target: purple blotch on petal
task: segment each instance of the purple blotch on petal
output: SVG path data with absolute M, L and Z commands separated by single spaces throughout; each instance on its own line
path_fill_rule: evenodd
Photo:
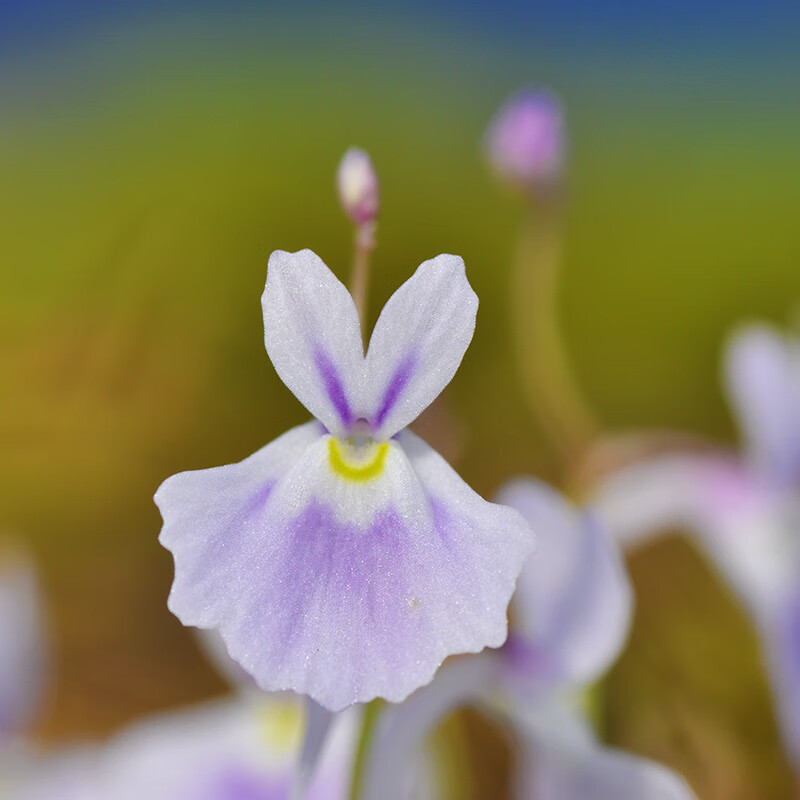
M 239 765 L 232 765 L 218 771 L 202 780 L 202 789 L 196 796 L 205 800 L 287 800 L 289 796 L 289 781 L 257 775 Z
M 339 522 L 333 510 L 314 500 L 293 522 L 285 534 L 287 541 L 283 564 L 273 566 L 273 574 L 292 574 L 292 583 L 281 587 L 286 593 L 281 605 L 280 624 L 275 635 L 278 641 L 284 642 L 287 650 L 293 650 L 293 643 L 306 642 L 309 610 L 314 605 L 321 586 L 330 607 L 338 606 L 344 615 L 354 615 L 367 630 L 399 630 L 404 627 L 402 610 L 407 592 L 402 568 L 408 557 L 405 545 L 410 540 L 403 520 L 392 507 L 377 513 L 369 528 Z M 274 614 L 275 597 L 265 596 L 264 616 Z M 399 653 L 386 657 L 399 661 Z
M 387 388 L 381 405 L 376 416 L 375 423 L 378 427 L 382 424 L 394 406 L 403 390 L 412 376 L 415 370 L 417 362 L 417 358 L 415 354 L 411 354 L 402 361 L 392 377 Z
M 355 421 L 355 417 L 347 399 L 341 379 L 332 360 L 323 349 L 318 348 L 315 352 L 315 365 L 323 381 L 328 396 L 343 424 L 348 428 Z

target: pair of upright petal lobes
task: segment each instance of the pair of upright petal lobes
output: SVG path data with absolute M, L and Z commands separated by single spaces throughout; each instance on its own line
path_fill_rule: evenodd
M 165 520 L 160 540 L 174 554 L 176 574 L 168 605 L 184 624 L 219 629 L 230 653 L 267 692 L 288 689 L 307 694 L 332 711 L 379 697 L 398 702 L 430 680 L 445 656 L 500 646 L 506 638 L 506 609 L 523 562 L 532 547 L 532 533 L 517 511 L 484 501 L 468 487 L 439 455 L 405 427 L 434 399 L 452 378 L 473 335 L 477 303 L 460 258 L 443 255 L 424 263 L 384 306 L 364 355 L 357 311 L 347 290 L 312 252 L 276 252 L 270 258 L 263 302 L 266 347 L 277 373 L 317 420 L 291 430 L 244 461 L 219 468 L 178 474 L 161 485 L 155 498 Z

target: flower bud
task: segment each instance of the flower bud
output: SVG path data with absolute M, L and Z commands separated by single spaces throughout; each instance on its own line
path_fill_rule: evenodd
M 363 150 L 352 148 L 345 153 L 340 163 L 337 174 L 337 186 L 340 202 L 346 214 L 359 226 L 374 222 L 379 209 L 379 182 L 370 158 Z
M 489 161 L 500 178 L 526 191 L 547 191 L 552 189 L 560 182 L 566 156 L 566 135 L 563 111 L 557 99 L 548 93 L 539 91 L 528 91 L 514 96 L 498 113 L 491 124 L 487 133 L 486 144 Z

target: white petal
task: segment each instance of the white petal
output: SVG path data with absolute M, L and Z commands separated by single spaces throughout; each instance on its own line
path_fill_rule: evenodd
M 720 455 L 685 456 L 674 455 L 655 459 L 627 468 L 612 476 L 598 488 L 591 503 L 611 532 L 625 542 L 640 541 L 668 530 L 683 529 L 695 534 L 698 541 L 756 617 L 769 614 L 792 588 L 800 563 L 800 541 L 796 535 L 795 510 L 791 496 L 776 490 L 731 458 Z
M 434 400 L 453 377 L 471 340 L 474 330 L 478 301 L 466 278 L 462 258 L 450 255 L 441 255 L 422 264 L 410 278 L 390 298 L 380 315 L 370 341 L 367 358 L 366 406 L 370 412 L 368 418 L 380 438 L 390 437 L 408 425 Z
M 364 800 L 402 800 L 413 797 L 438 795 L 431 786 L 425 793 L 418 791 L 425 777 L 424 747 L 430 734 L 447 715 L 459 708 L 479 702 L 497 676 L 497 653 L 485 652 L 478 655 L 454 659 L 445 664 L 431 683 L 415 692 L 404 703 L 388 705 L 382 713 L 371 748 L 370 759 L 364 785 Z
M 185 624 L 205 628 L 215 627 L 206 605 L 208 594 L 215 591 L 215 567 L 225 568 L 240 528 L 255 533 L 253 520 L 263 509 L 279 478 L 285 474 L 323 433 L 322 426 L 316 422 L 310 422 L 291 430 L 241 462 L 216 468 L 184 472 L 171 476 L 159 487 L 154 499 L 165 521 L 158 541 L 172 552 L 176 560 L 176 573 L 169 599 L 170 608 Z
M 762 619 L 759 624 L 765 658 L 773 689 L 775 710 L 781 726 L 786 752 L 796 767 L 800 769 L 800 586 L 794 592 L 775 612 L 771 619 Z
M 525 753 L 520 759 L 522 767 L 516 794 L 517 800 L 629 800 L 694 800 L 695 796 L 680 776 L 659 764 L 596 744 L 587 737 L 578 737 L 570 730 L 565 729 L 551 717 L 547 720 L 531 721 L 523 732 L 525 743 Z
M 243 797 L 288 798 L 297 761 L 303 725 L 302 711 L 297 699 L 262 697 L 261 701 L 222 701 L 151 718 L 133 726 L 115 737 L 102 753 L 101 778 L 105 792 L 97 796 L 99 800 L 219 800 Z M 344 800 L 355 743 L 355 719 L 344 715 L 336 722 L 307 795 L 307 800 Z
M 168 605 L 185 624 L 220 629 L 229 653 L 268 691 L 288 689 L 309 695 L 331 711 L 380 696 L 397 702 L 428 681 L 447 655 L 502 645 L 506 634 L 506 608 L 532 537 L 517 511 L 487 503 L 471 491 L 439 456 L 409 432 L 381 445 L 367 473 L 350 474 L 334 457 L 343 443 L 328 435 L 318 438 L 313 424 L 296 429 L 239 465 L 176 476 L 167 481 L 155 496 L 165 520 L 161 540 L 175 555 L 176 575 Z M 285 467 L 281 478 L 273 483 L 277 460 Z
M 728 345 L 725 360 L 725 372 L 730 400 L 736 411 L 749 449 L 757 464 L 775 481 L 790 483 L 800 480 L 800 341 L 779 335 L 777 331 L 762 325 L 752 325 L 737 332 Z
M 632 591 L 617 546 L 597 519 L 572 507 L 553 489 L 534 479 L 519 479 L 507 485 L 499 494 L 499 501 L 520 511 L 537 536 L 537 550 L 524 566 L 513 601 L 514 625 L 507 649 L 515 673 L 534 682 L 540 689 L 553 684 L 581 685 L 597 679 L 617 657 L 627 636 L 632 612 Z
M 364 368 L 364 359 L 358 315 L 350 293 L 319 258 L 308 249 L 294 253 L 276 251 L 270 256 L 266 284 L 262 299 L 266 348 L 278 375 L 308 410 L 332 432 L 343 435 L 361 414 L 359 407 Z
M 93 746 L 84 745 L 53 753 L 23 753 L 24 763 L 15 762 L 12 769 L 6 769 L 7 765 L 0 760 L 1 775 L 4 780 L 2 784 L 2 800 L 118 800 L 104 789 L 101 765 L 101 749 Z
M 328 740 L 335 715 L 307 697 L 305 703 L 306 723 L 302 746 L 294 772 L 292 784 L 291 797 L 299 799 L 306 798 L 309 787 L 316 773 L 323 751 Z
M 0 739 L 5 735 L 19 733 L 31 722 L 41 700 L 46 668 L 45 649 L 37 583 L 30 565 L 13 557 L 10 563 L 0 565 Z

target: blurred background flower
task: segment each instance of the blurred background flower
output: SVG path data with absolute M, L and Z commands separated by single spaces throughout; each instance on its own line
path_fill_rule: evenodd
M 455 383 L 418 428 L 485 497 L 515 473 L 557 476 L 556 458 L 528 413 L 515 368 L 508 309 L 509 269 L 521 209 L 496 189 L 484 165 L 485 129 L 501 104 L 519 88 L 544 86 L 559 98 L 569 120 L 568 192 L 560 301 L 564 333 L 583 392 L 609 427 L 669 427 L 734 441 L 734 428 L 717 380 L 719 346 L 725 332 L 743 317 L 786 323 L 800 294 L 800 241 L 796 233 L 800 180 L 797 29 L 800 12 L 789 4 L 677 2 L 661 8 L 627 1 L 601 5 L 579 0 L 520 8 L 514 3 L 394 3 L 369 12 L 349 3 L 294 10 L 248 3 L 9 1 L 0 16 L 0 525 L 22 531 L 36 560 L 54 639 L 54 682 L 38 733 L 45 740 L 104 735 L 142 714 L 215 695 L 223 686 L 165 606 L 172 564 L 155 540 L 160 524 L 151 493 L 168 474 L 238 460 L 306 417 L 264 359 L 258 303 L 269 251 L 312 247 L 344 279 L 349 271 L 353 232 L 337 204 L 332 181 L 342 152 L 357 143 L 381 166 L 381 226 L 373 263 L 372 315 L 418 263 L 442 251 L 460 254 L 481 302 L 477 334 Z M 652 544 L 629 560 L 637 606 L 629 644 L 605 685 L 599 715 L 607 741 L 681 769 L 701 798 L 790 798 L 792 779 L 782 754 L 752 628 L 726 589 L 685 541 L 675 538 Z M 489 752 L 484 735 L 470 727 L 465 740 Z

